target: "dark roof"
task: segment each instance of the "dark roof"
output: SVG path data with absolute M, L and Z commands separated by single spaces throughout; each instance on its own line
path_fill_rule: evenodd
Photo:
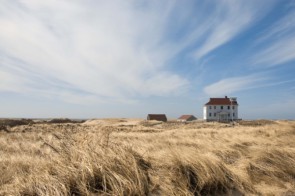
M 197 119 L 195 116 L 191 115 L 183 115 L 177 119 L 186 120 L 193 119 Z
M 234 105 L 238 105 L 237 101 L 233 101 L 232 104 L 230 100 L 226 95 L 224 98 L 210 98 L 209 102 L 204 105 L 232 105 L 230 104 Z
M 167 118 L 165 114 L 149 114 L 148 113 L 147 120 L 155 120 L 160 121 L 167 122 Z

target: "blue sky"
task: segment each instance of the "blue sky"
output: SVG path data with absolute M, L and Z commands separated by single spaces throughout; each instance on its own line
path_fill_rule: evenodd
M 0 6 L 0 117 L 48 118 L 53 117 L 86 118 L 119 117 L 138 117 L 143 118 L 149 113 L 166 113 L 168 117 L 174 118 L 184 114 L 193 114 L 201 118 L 203 105 L 212 97 L 234 96 L 239 98 L 239 118 L 248 119 L 264 118 L 275 119 L 295 119 L 295 0 L 207 0 L 185 0 L 181 1 L 171 0 L 114 0 L 110 1 L 96 0 L 20 0 L 16 1 L 2 0 Z

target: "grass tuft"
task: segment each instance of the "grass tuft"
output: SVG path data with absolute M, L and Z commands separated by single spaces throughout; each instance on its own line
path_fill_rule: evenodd
M 250 195 L 292 195 L 295 191 L 295 136 L 294 131 L 295 123 L 291 121 L 279 121 L 273 122 L 265 121 L 254 122 L 255 126 L 249 122 L 232 127 L 225 124 L 201 122 L 183 123 L 174 122 L 168 123 L 148 122 L 144 121 L 123 119 L 123 120 L 112 119 L 87 122 L 83 124 L 39 124 L 17 125 L 11 128 L 9 132 L 0 131 L 0 195 L 32 196 L 59 195 L 73 195 L 77 196 L 92 195 Z

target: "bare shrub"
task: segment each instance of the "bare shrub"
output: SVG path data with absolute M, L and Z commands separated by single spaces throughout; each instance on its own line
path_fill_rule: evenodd
M 25 125 L 34 124 L 34 121 L 30 119 L 0 119 L 0 126 L 4 127 L 5 125 L 5 127 L 10 126 L 8 127 L 13 127 L 21 125 Z
M 82 123 L 86 121 L 80 120 L 73 120 L 66 118 L 58 118 L 56 119 L 52 119 L 47 122 L 50 123 L 56 123 L 54 124 L 59 123 Z

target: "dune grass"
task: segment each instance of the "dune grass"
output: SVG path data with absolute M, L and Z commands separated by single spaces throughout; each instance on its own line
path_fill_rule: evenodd
M 162 195 L 295 195 L 295 121 L 262 121 L 248 122 L 232 127 L 227 124 L 197 122 L 188 124 L 173 122 L 166 123 L 119 120 L 111 120 L 87 122 L 82 124 L 43 124 L 19 125 L 0 132 L 0 195 Z

